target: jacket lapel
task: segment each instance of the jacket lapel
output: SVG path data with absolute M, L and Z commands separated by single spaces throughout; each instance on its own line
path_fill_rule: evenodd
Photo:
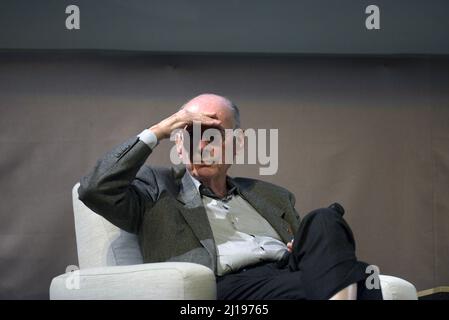
M 239 188 L 240 193 L 242 197 L 250 203 L 259 214 L 265 218 L 278 233 L 280 235 L 284 242 L 290 241 L 292 236 L 289 224 L 282 218 L 284 211 L 282 208 L 273 205 L 264 198 L 259 196 L 256 191 L 253 190 L 241 185 L 234 181 L 233 181 Z
M 181 179 L 180 188 L 177 199 L 184 204 L 180 211 L 194 233 L 209 253 L 211 257 L 214 271 L 216 267 L 216 250 L 211 227 L 200 195 L 191 179 L 186 171 Z

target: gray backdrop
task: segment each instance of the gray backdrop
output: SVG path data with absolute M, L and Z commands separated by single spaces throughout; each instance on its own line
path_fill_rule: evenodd
M 258 128 L 279 128 L 280 158 L 278 175 L 261 178 L 289 188 L 297 196 L 297 208 L 302 215 L 313 209 L 338 201 L 347 209 L 346 217 L 356 235 L 358 258 L 378 265 L 383 273 L 403 277 L 422 289 L 449 284 L 449 59 L 420 59 L 272 57 L 230 56 L 164 56 L 128 54 L 40 53 L 2 53 L 0 59 L 0 298 L 47 298 L 51 278 L 64 272 L 67 265 L 77 264 L 73 215 L 71 205 L 71 188 L 95 163 L 100 156 L 111 148 L 175 111 L 185 101 L 198 93 L 213 92 L 229 96 L 241 107 L 243 126 Z M 150 163 L 168 165 L 170 142 L 163 142 L 152 156 Z M 231 174 L 258 177 L 258 165 L 234 167 Z

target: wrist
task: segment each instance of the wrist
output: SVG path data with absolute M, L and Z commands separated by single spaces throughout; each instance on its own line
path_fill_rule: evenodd
M 167 138 L 167 134 L 163 128 L 161 128 L 158 124 L 149 128 L 156 136 L 159 142 L 160 141 L 163 139 Z

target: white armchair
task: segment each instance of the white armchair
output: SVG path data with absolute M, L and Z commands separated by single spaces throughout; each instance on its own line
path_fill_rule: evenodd
M 150 299 L 170 300 L 216 299 L 216 288 L 215 277 L 212 271 L 208 268 L 199 264 L 174 262 L 152 263 L 144 264 L 136 235 L 128 233 L 116 227 L 86 207 L 78 198 L 78 183 L 72 190 L 78 256 L 80 270 L 63 274 L 54 278 L 50 286 L 50 300 L 60 299 Z M 384 300 L 417 299 L 417 293 L 415 288 L 411 283 L 399 278 L 381 275 L 380 277 Z

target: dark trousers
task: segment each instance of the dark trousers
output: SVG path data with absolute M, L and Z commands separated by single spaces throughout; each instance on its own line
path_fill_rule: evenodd
M 238 300 L 291 299 L 328 299 L 341 290 L 353 283 L 357 283 L 358 292 L 357 293 L 358 299 L 382 299 L 381 289 L 368 289 L 365 285 L 366 278 L 371 275 L 365 272 L 368 264 L 357 260 L 355 253 L 355 242 L 351 229 L 342 217 L 344 210 L 333 207 L 315 210 L 306 215 L 301 222 L 294 239 L 293 251 L 281 261 L 275 262 L 266 262 L 245 268 L 237 272 L 217 277 L 217 298 L 221 300 L 225 299 Z

